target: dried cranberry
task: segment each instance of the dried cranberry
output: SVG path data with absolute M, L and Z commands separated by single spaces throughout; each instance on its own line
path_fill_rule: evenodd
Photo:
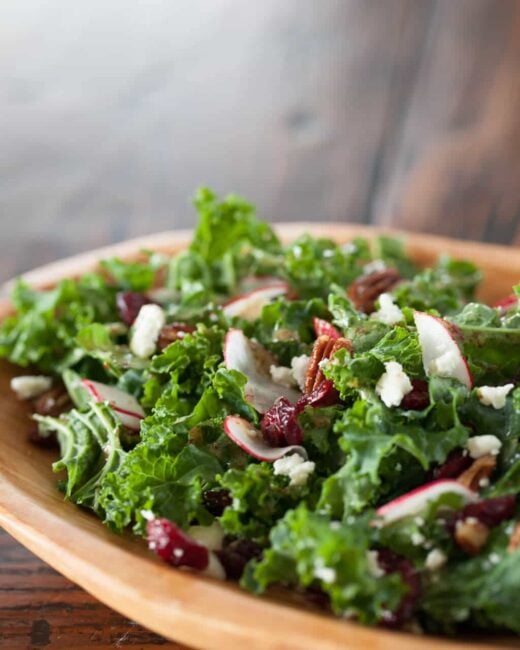
M 330 337 L 330 339 L 337 340 L 341 335 L 339 331 L 329 322 L 323 319 L 315 317 L 313 320 L 313 327 L 316 337 L 326 335 Z
M 151 520 L 147 524 L 147 535 L 148 547 L 158 555 L 166 562 L 175 566 L 186 566 L 200 571 L 207 568 L 209 561 L 209 554 L 207 548 L 201 545 L 187 535 L 173 522 L 165 518 L 156 518 Z
M 500 300 L 493 305 L 495 309 L 501 310 L 502 315 L 512 309 L 517 307 L 519 303 L 519 299 L 516 294 L 512 293 L 505 297 Z
M 407 410 L 424 410 L 430 403 L 429 397 L 428 384 L 425 380 L 418 379 L 414 379 L 411 381 L 413 389 L 403 397 L 400 406 L 400 408 Z
M 261 422 L 261 428 L 265 442 L 273 447 L 280 447 L 288 445 L 298 445 L 302 443 L 303 439 L 303 433 L 298 423 L 297 418 L 300 411 L 297 406 L 293 405 L 284 397 L 280 397 L 275 403 L 264 415 Z
M 240 580 L 246 565 L 252 559 L 261 557 L 262 549 L 255 541 L 245 538 L 237 538 L 230 537 L 224 539 L 223 548 L 217 552 L 218 557 L 225 571 L 227 578 L 233 580 Z
M 218 489 L 214 490 L 208 490 L 203 493 L 203 501 L 206 508 L 210 513 L 217 517 L 222 515 L 226 507 L 230 506 L 232 503 L 232 499 L 228 490 L 222 489 Z
M 389 613 L 384 617 L 383 624 L 390 627 L 398 627 L 411 618 L 413 614 L 421 592 L 421 585 L 419 576 L 413 564 L 410 560 L 399 555 L 389 549 L 382 549 L 378 551 L 378 564 L 386 575 L 395 573 L 399 573 L 402 580 L 408 588 L 407 593 L 403 596 L 399 605 L 395 611 Z
M 307 406 L 310 406 L 316 408 L 330 406 L 339 402 L 339 393 L 334 387 L 332 380 L 323 380 L 318 387 L 311 392 L 302 396 L 298 401 L 295 408 L 300 412 Z
M 491 528 L 505 520 L 510 519 L 515 515 L 516 501 L 516 496 L 512 495 L 493 498 L 485 499 L 475 503 L 468 504 L 458 514 L 457 518 L 463 520 L 469 517 L 473 517 L 483 524 Z
M 58 440 L 54 432 L 52 432 L 47 435 L 42 435 L 37 427 L 35 427 L 28 433 L 27 440 L 32 444 L 43 449 L 55 450 L 59 448 Z
M 462 449 L 454 449 L 448 456 L 444 463 L 433 470 L 432 477 L 434 480 L 449 479 L 457 478 L 463 472 L 474 462 L 468 454 L 465 455 Z
M 147 296 L 142 293 L 129 291 L 123 291 L 116 294 L 116 303 L 119 315 L 122 321 L 128 325 L 132 325 L 137 317 L 141 307 L 152 302 Z

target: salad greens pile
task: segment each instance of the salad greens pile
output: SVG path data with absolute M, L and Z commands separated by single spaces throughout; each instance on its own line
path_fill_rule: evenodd
M 520 630 L 520 562 L 517 497 L 520 487 L 520 286 L 495 308 L 474 300 L 481 273 L 472 263 L 444 257 L 433 268 L 419 269 L 407 255 L 401 241 L 383 236 L 371 242 L 360 238 L 343 245 L 307 234 L 284 246 L 269 225 L 258 220 L 253 207 L 235 195 L 221 200 L 204 188 L 194 197 L 199 220 L 190 248 L 172 258 L 144 251 L 141 261 L 105 260 L 96 272 L 61 281 L 53 290 L 38 291 L 18 280 L 13 292 L 14 314 L 0 325 L 0 355 L 31 372 L 12 384 L 20 395 L 33 400 L 40 440 L 56 440 L 61 454 L 52 467 L 62 473 L 59 485 L 67 499 L 96 513 L 114 532 L 129 530 L 148 539 L 150 547 L 169 563 L 201 570 L 219 565 L 214 575 L 240 580 L 243 587 L 261 595 L 273 584 L 292 588 L 337 615 L 368 623 L 452 634 L 468 628 Z M 68 393 L 67 409 L 53 410 L 49 393 Z

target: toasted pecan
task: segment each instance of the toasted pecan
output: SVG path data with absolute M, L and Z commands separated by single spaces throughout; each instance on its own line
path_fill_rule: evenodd
M 392 290 L 402 279 L 397 269 L 391 268 L 380 271 L 376 271 L 367 275 L 362 276 L 352 283 L 348 289 L 348 296 L 358 310 L 368 314 L 374 311 L 375 307 L 375 302 L 381 294 Z
M 508 551 L 511 552 L 515 551 L 520 545 L 520 522 L 517 522 L 512 532 L 508 546 Z
M 469 555 L 477 555 L 486 543 L 490 533 L 490 528 L 474 517 L 468 517 L 461 521 L 457 522 L 454 533 L 454 538 L 458 546 Z
M 194 326 L 182 323 L 173 323 L 164 326 L 160 332 L 157 344 L 159 350 L 162 350 L 172 343 L 182 338 L 187 334 L 194 332 L 196 328 Z
M 473 462 L 456 480 L 471 490 L 478 491 L 480 487 L 480 482 L 485 479 L 489 479 L 495 468 L 497 463 L 496 457 L 491 454 L 485 454 Z
M 33 412 L 43 416 L 48 416 L 57 417 L 63 413 L 71 409 L 73 405 L 71 400 L 64 386 L 62 385 L 58 385 L 45 392 L 42 394 L 32 402 Z
M 324 379 L 323 372 L 321 366 L 321 362 L 332 357 L 339 349 L 346 349 L 352 352 L 352 346 L 349 340 L 343 337 L 334 339 L 327 335 L 321 335 L 315 342 L 305 380 L 304 392 L 309 393 L 318 387 Z

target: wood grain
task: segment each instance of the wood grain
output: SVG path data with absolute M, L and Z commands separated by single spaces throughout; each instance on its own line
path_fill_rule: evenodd
M 0 253 L 6 278 L 45 261 L 147 233 L 193 225 L 194 215 L 187 202 L 198 184 L 207 183 L 221 192 L 236 191 L 255 201 L 262 216 L 275 221 L 309 220 L 370 223 L 506 243 L 520 238 L 520 0 L 266 0 L 256 5 L 238 0 L 156 0 L 151 8 L 147 3 L 95 0 L 79 5 L 61 0 L 3 0 L 0 25 L 2 146 L 0 150 Z
M 23 435 L 27 425 L 27 406 L 13 400 L 8 390 L 9 380 L 16 370 L 4 362 L 0 367 L 0 408 L 3 414 L 0 426 L 0 524 L 43 559 L 115 609 L 166 636 L 208 650 L 243 648 L 244 644 L 256 650 L 283 648 L 294 650 L 310 647 L 317 650 L 348 648 L 352 650 L 389 650 L 398 644 L 404 650 L 417 648 L 417 637 L 360 627 L 353 624 L 294 608 L 288 603 L 255 598 L 230 585 L 214 582 L 189 573 L 173 570 L 151 555 L 140 540 L 112 534 L 88 513 L 64 501 L 56 488 L 47 453 L 27 445 Z M 479 262 L 487 273 L 481 297 L 491 300 L 504 295 L 520 275 L 520 257 L 517 250 L 423 236 L 408 236 L 407 243 L 409 251 L 419 262 L 428 263 L 441 252 L 448 251 Z M 31 275 L 34 285 L 46 284 L 61 277 L 72 277 L 92 267 L 91 256 L 68 260 Z M 341 243 L 356 234 L 370 234 L 368 229 L 328 224 L 309 226 L 281 227 L 281 232 L 289 239 L 302 230 L 321 235 L 332 235 Z M 466 646 L 454 641 L 423 637 L 420 641 L 422 650 L 459 650 Z M 471 646 L 477 648 L 520 647 L 518 641 L 474 639 Z M 177 250 L 186 238 L 178 233 L 160 235 L 162 250 Z M 143 239 L 102 252 L 133 256 L 142 248 Z M 36 641 L 50 639 L 50 632 L 42 617 L 34 620 Z M 0 318 L 9 311 L 8 300 L 0 302 Z M 82 591 L 72 591 L 71 601 L 84 599 Z M 160 641 L 152 636 L 149 645 Z

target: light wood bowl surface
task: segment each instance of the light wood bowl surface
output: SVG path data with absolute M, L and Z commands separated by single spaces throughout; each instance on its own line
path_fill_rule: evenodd
M 408 634 L 368 628 L 296 607 L 286 602 L 257 598 L 229 584 L 215 582 L 190 573 L 171 569 L 149 553 L 141 540 L 112 534 L 94 517 L 64 500 L 56 488 L 56 479 L 51 470 L 49 453 L 33 448 L 24 439 L 29 424 L 27 407 L 15 399 L 9 388 L 9 380 L 20 371 L 3 361 L 0 368 L 0 525 L 38 556 L 109 606 L 168 638 L 199 648 L 264 650 L 268 649 L 357 650 L 414 650 L 419 647 L 424 650 L 474 648 L 520 647 L 519 641 L 506 639 L 477 639 L 457 640 L 413 636 Z M 485 271 L 485 277 L 480 296 L 485 301 L 491 302 L 509 293 L 512 285 L 520 281 L 520 249 L 465 242 L 424 235 L 404 234 L 411 256 L 422 265 L 429 265 L 442 253 L 473 260 Z M 95 267 L 99 260 L 112 255 L 135 259 L 144 248 L 173 254 L 185 247 L 191 236 L 186 230 L 159 234 L 134 240 L 54 263 L 26 274 L 25 278 L 37 287 L 51 286 L 62 277 L 74 277 Z M 285 241 L 305 232 L 333 238 L 340 243 L 359 235 L 371 237 L 382 231 L 350 225 L 298 223 L 278 226 L 278 231 Z M 6 286 L 0 299 L 0 320 L 11 312 Z

